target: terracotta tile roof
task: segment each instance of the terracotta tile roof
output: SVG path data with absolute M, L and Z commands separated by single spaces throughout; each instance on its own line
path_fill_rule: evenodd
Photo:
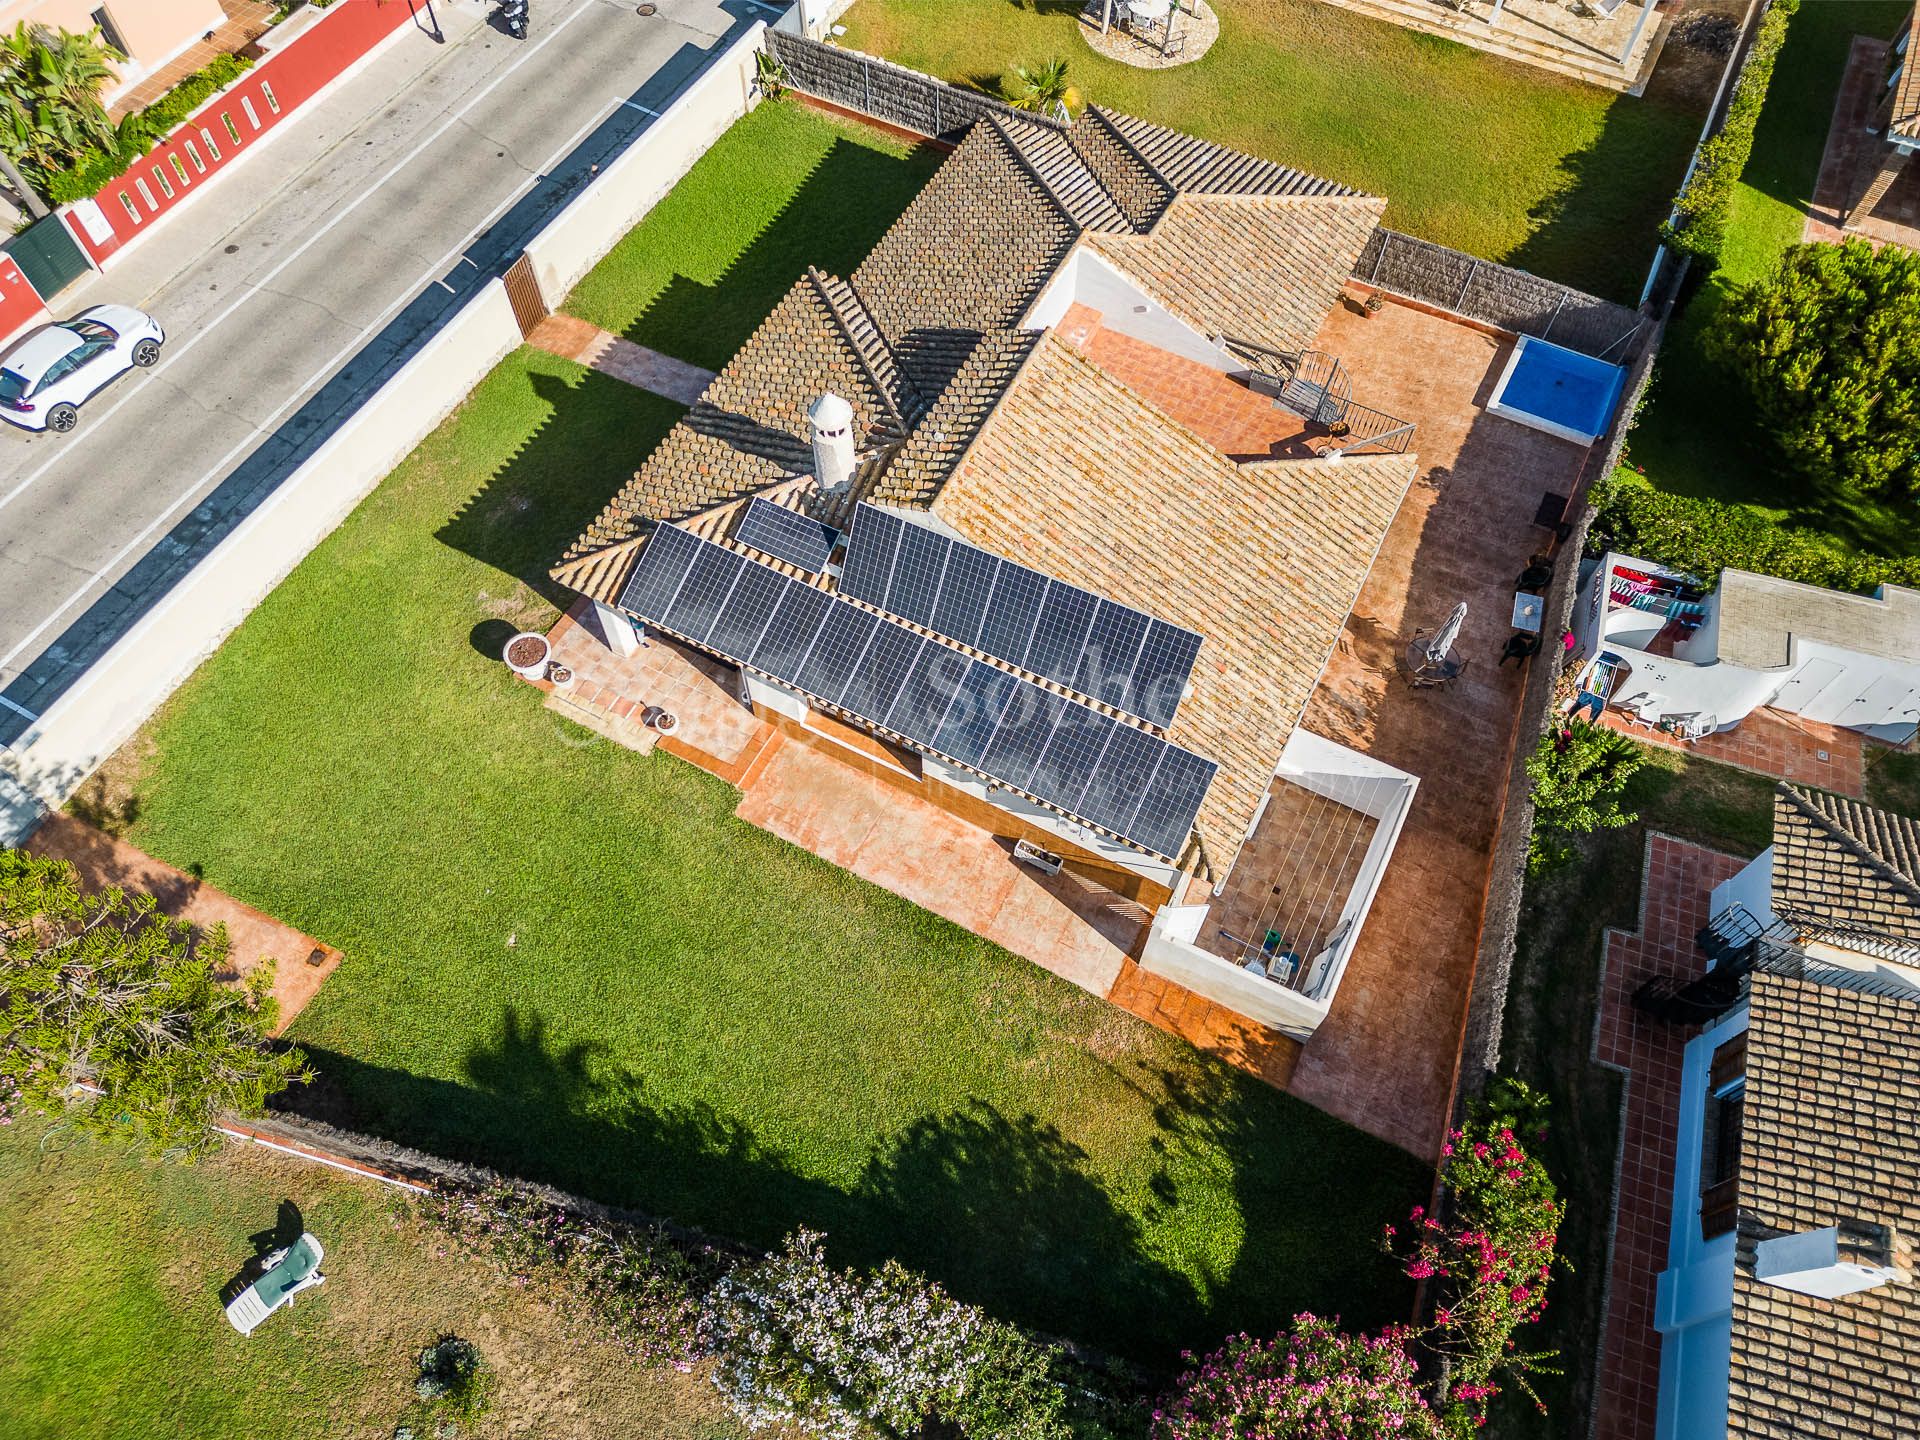
M 1134 277 L 1155 298 L 1207 334 L 1233 336 L 1292 353 L 1309 348 L 1384 212 L 1385 202 L 1371 197 L 1254 199 L 1181 195 L 1169 204 L 1151 231 L 1144 235 L 1092 235 L 1087 242 Z
M 1017 375 L 931 508 L 967 540 L 1202 634 L 1206 638 L 1193 672 L 1193 693 L 1179 708 L 1168 737 L 1221 763 L 1200 816 L 1200 826 L 1216 868 L 1229 867 L 1417 467 L 1412 455 L 1235 464 L 1050 333 Z
M 1039 331 L 1002 330 L 985 335 L 880 477 L 869 499 L 916 506 L 929 505 L 1005 392 L 1012 379 L 1042 337 Z
M 1920 1285 L 1902 1279 L 1832 1302 L 1753 1280 L 1751 1254 L 1758 1239 L 1840 1225 L 1844 1244 L 1854 1226 L 1891 1226 L 1910 1270 L 1912 1238 L 1920 1232 L 1920 1004 L 1893 997 L 1870 995 L 1760 971 L 1752 976 L 1744 1111 L 1739 1173 L 1740 1257 L 1734 1284 L 1728 1423 L 1729 1440 L 1779 1440 L 1810 1435 L 1849 1440 L 1920 1435 Z
M 1121 133 L 1111 118 L 1096 107 L 1090 107 L 1070 129 L 1067 140 L 1126 216 L 1133 230 L 1149 229 L 1176 192 L 1172 184 L 1156 170 Z
M 852 275 L 852 281 L 906 369 L 927 394 L 938 394 L 964 361 L 982 333 L 1015 325 L 1067 254 L 1080 229 L 1034 172 L 1000 124 L 977 124 Z
M 1259 159 L 1160 125 L 1112 111 L 1100 110 L 1098 115 L 1173 187 L 1182 193 L 1208 195 L 1322 196 L 1354 196 L 1360 193 L 1348 187 L 1271 161 Z
M 597 551 L 641 537 L 653 521 L 690 516 L 813 467 L 806 410 L 823 390 L 832 390 L 852 403 L 864 447 L 894 445 L 906 437 L 903 408 L 919 409 L 918 392 L 900 378 L 886 346 L 843 283 L 811 270 L 798 281 L 625 486 L 563 556 L 554 577 L 578 591 L 609 602 L 617 592 L 606 587 L 625 572 L 593 557 Z
M 1782 784 L 1775 790 L 1772 907 L 1783 919 L 1846 933 L 1920 942 L 1920 822 L 1836 795 Z

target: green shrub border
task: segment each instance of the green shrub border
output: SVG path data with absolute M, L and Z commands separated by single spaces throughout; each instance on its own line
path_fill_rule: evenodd
M 1672 217 L 1662 227 L 1662 238 L 1670 247 L 1711 264 L 1716 262 L 1724 244 L 1734 189 L 1746 168 L 1778 55 L 1787 37 L 1788 25 L 1802 0 L 1774 0 L 1759 21 L 1746 61 L 1736 79 L 1722 127 L 1700 145 L 1692 171 L 1674 202 Z
M 150 106 L 121 120 L 113 151 L 90 148 L 72 166 L 48 179 L 48 194 L 55 203 L 66 203 L 92 197 L 121 175 L 168 136 L 213 95 L 236 82 L 254 63 L 238 55 L 220 56 L 190 76 Z
M 1630 473 L 1616 472 L 1595 486 L 1591 499 L 1597 510 L 1587 541 L 1590 554 L 1612 550 L 1637 556 L 1691 574 L 1711 587 L 1728 567 L 1837 590 L 1869 594 L 1882 583 L 1920 587 L 1920 556 L 1902 558 L 1843 552 L 1806 533 L 1790 529 L 1747 507 L 1660 491 Z

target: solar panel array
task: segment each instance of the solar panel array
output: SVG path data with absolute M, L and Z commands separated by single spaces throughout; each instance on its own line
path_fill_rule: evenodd
M 991 777 L 1160 856 L 1177 858 L 1217 767 L 1212 761 L 1021 677 L 969 657 L 937 641 L 671 524 L 656 527 L 621 598 L 622 607 L 657 627 L 788 683 L 807 694 Z
M 839 591 L 1164 728 L 1172 721 L 1202 642 L 1202 636 L 907 520 L 896 512 L 863 503 L 857 508 Z
M 837 543 L 840 534 L 836 529 L 799 512 L 756 496 L 750 500 L 734 535 L 735 541 L 813 573 L 821 572 Z

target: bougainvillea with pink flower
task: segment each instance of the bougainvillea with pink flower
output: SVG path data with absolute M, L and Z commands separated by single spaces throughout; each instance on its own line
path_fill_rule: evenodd
M 1408 1347 L 1409 1332 L 1394 1327 L 1370 1336 L 1347 1335 L 1323 1318 L 1306 1313 L 1295 1316 L 1290 1330 L 1268 1341 L 1241 1334 L 1215 1352 L 1192 1364 L 1153 1416 L 1153 1440 L 1441 1440 L 1442 1425 L 1421 1394 L 1418 1371 Z
M 1485 1109 L 1446 1137 L 1441 1172 L 1449 1208 L 1443 1219 L 1415 1207 L 1405 1228 L 1386 1227 L 1386 1248 L 1403 1262 L 1407 1275 L 1434 1286 L 1433 1324 L 1420 1335 L 1425 1347 L 1448 1362 L 1444 1414 L 1450 1433 L 1469 1433 L 1484 1423 L 1487 1403 L 1509 1381 L 1539 1404 L 1528 1376 L 1551 1371 L 1552 1352 L 1523 1352 L 1515 1332 L 1542 1317 L 1556 1257 L 1555 1245 L 1565 1209 L 1543 1164 L 1527 1151 L 1517 1128 L 1523 1121 L 1510 1109 Z

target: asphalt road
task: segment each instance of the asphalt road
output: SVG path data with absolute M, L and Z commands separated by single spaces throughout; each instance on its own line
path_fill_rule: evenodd
M 94 397 L 69 436 L 0 432 L 0 744 L 14 738 L 157 598 L 283 480 L 472 293 L 514 260 L 528 237 L 588 179 L 591 167 L 618 153 L 736 32 L 778 12 L 757 0 L 662 0 L 651 18 L 616 0 L 534 0 L 532 33 L 520 43 L 497 31 L 479 0 L 434 0 L 442 41 L 420 28 L 404 36 L 116 265 L 59 296 L 57 315 L 110 299 L 138 305 L 160 318 L 169 339 L 161 362 Z

